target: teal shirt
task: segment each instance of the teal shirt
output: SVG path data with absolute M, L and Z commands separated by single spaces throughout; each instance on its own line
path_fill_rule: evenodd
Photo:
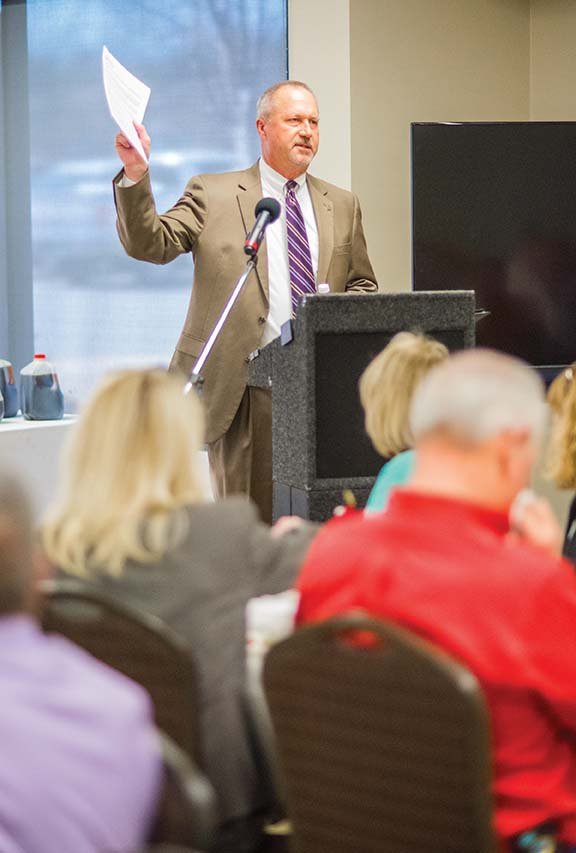
M 415 459 L 414 450 L 408 450 L 400 453 L 387 462 L 381 469 L 370 493 L 366 506 L 366 512 L 377 512 L 383 510 L 387 505 L 391 489 L 406 483 L 413 471 Z

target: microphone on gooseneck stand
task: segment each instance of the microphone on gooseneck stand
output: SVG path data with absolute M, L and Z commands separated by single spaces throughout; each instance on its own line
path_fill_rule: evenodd
M 252 229 L 244 242 L 244 252 L 252 258 L 255 258 L 262 242 L 267 226 L 278 219 L 281 211 L 280 203 L 275 198 L 265 197 L 258 202 L 255 208 L 255 214 L 256 220 Z

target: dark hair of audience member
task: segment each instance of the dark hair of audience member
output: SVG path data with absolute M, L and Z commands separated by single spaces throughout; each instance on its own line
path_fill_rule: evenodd
M 32 592 L 33 558 L 34 544 L 33 540 L 31 511 L 28 499 L 23 488 L 13 476 L 6 474 L 0 474 L 0 616 L 10 615 L 30 609 Z

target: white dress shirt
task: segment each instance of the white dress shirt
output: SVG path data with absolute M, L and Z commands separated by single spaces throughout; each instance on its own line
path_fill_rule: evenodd
M 282 324 L 291 318 L 292 310 L 288 258 L 285 198 L 285 187 L 287 180 L 268 165 L 262 157 L 259 164 L 263 197 L 273 197 L 281 203 L 281 216 L 266 228 L 266 240 L 268 264 L 269 298 L 270 308 L 263 334 L 262 347 L 279 336 Z M 319 246 L 318 230 L 305 174 L 296 179 L 298 185 L 295 192 L 302 211 L 310 247 L 314 274 L 317 278 Z

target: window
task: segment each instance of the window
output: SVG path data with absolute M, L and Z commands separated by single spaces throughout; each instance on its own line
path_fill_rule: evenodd
M 192 259 L 186 255 L 163 269 L 126 257 L 116 237 L 111 182 L 120 165 L 112 146 L 116 129 L 106 107 L 101 78 L 101 48 L 104 43 L 125 66 L 152 87 L 145 123 L 152 138 L 151 177 L 159 210 L 176 201 L 191 174 L 247 167 L 257 158 L 259 147 L 254 125 L 256 96 L 267 86 L 287 76 L 286 0 L 190 0 L 186 3 L 155 0 L 3 0 L 1 16 L 6 127 L 5 162 L 4 182 L 0 166 L 0 189 L 8 222 L 15 194 L 28 196 L 16 237 L 7 223 L 3 233 L 8 244 L 4 277 L 8 285 L 2 290 L 3 269 L 0 262 L 0 313 L 3 306 L 11 328 L 18 317 L 23 339 L 29 336 L 26 361 L 35 351 L 46 352 L 58 369 L 70 411 L 107 369 L 129 366 L 167 364 L 185 316 L 192 277 Z M 11 91 L 27 66 L 28 123 L 21 104 L 11 102 Z M 25 272 L 26 245 L 32 260 Z M 10 179 L 15 168 L 19 179 Z

